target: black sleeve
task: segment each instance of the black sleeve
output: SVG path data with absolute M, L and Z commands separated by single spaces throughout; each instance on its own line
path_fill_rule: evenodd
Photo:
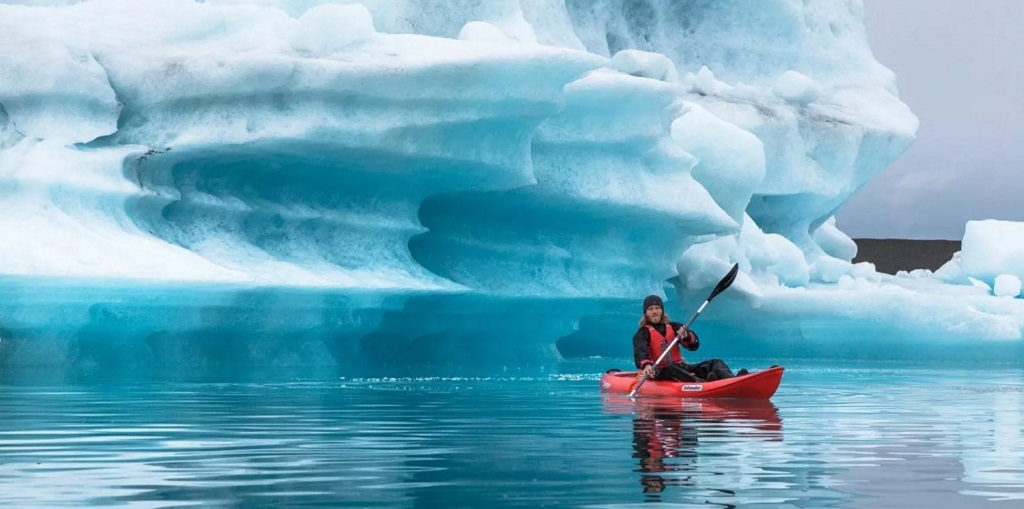
M 650 358 L 649 344 L 650 334 L 646 327 L 640 327 L 633 337 L 633 348 L 635 364 L 638 369 L 642 369 L 647 364 L 653 364 L 653 359 Z

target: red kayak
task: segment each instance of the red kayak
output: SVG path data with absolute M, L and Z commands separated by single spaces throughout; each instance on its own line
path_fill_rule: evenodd
M 666 396 L 686 398 L 720 398 L 769 399 L 774 395 L 781 381 L 785 368 L 775 366 L 771 368 L 728 379 L 706 382 L 646 381 L 640 389 L 637 395 L 648 396 Z M 621 394 L 629 394 L 639 381 L 639 371 L 623 372 L 614 371 L 603 374 L 601 381 L 601 392 Z

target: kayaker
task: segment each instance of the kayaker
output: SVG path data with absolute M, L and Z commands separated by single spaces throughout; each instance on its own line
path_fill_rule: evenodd
M 741 369 L 737 375 L 720 359 L 711 359 L 695 364 L 687 364 L 680 348 L 695 352 L 699 347 L 699 337 L 691 330 L 687 330 L 685 335 L 669 355 L 657 367 L 653 364 L 673 340 L 677 332 L 683 328 L 684 324 L 672 322 L 664 312 L 662 299 L 655 295 L 650 295 L 643 300 L 643 312 L 638 329 L 633 338 L 634 359 L 637 367 L 645 372 L 649 380 L 669 380 L 687 382 L 698 382 L 719 380 L 747 374 L 747 369 Z

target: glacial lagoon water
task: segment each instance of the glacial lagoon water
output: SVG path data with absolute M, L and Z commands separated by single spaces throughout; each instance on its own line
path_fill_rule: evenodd
M 179 380 L 88 375 L 60 381 L 0 378 L 0 507 L 366 507 L 411 508 L 498 507 L 636 507 L 659 503 L 667 507 L 1023 507 L 1024 495 L 1024 375 L 1019 368 L 999 368 L 986 373 L 979 367 L 823 364 L 805 360 L 789 362 L 782 386 L 770 403 L 632 400 L 600 394 L 597 380 L 606 367 L 627 367 L 626 359 L 595 359 L 563 363 L 557 372 L 507 370 L 497 377 L 354 378 L 295 374 L 261 379 Z M 733 366 L 759 368 L 764 360 L 734 360 Z

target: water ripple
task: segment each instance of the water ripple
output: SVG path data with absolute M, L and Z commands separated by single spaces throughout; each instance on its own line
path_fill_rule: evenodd
M 995 371 L 984 384 L 971 373 L 792 369 L 773 402 L 638 400 L 602 395 L 596 389 L 600 371 L 533 377 L 461 377 L 357 379 L 265 384 L 212 384 L 154 383 L 50 388 L 0 387 L 0 507 L 106 506 L 173 507 L 197 504 L 216 507 L 636 507 L 648 501 L 675 507 L 732 507 L 754 505 L 777 507 L 975 507 L 1024 500 L 1024 400 L 1020 373 Z

